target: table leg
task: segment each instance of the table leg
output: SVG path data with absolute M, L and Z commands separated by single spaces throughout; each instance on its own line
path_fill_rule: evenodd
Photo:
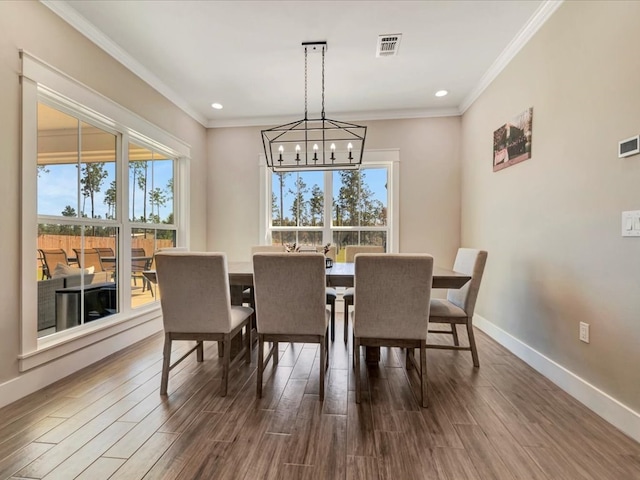
M 367 365 L 377 365 L 380 360 L 380 347 L 373 347 L 367 346 L 365 350 L 365 360 Z

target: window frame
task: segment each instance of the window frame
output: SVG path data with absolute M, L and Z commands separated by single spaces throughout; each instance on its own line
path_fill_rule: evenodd
M 260 212 L 260 219 L 259 244 L 263 243 L 268 245 L 272 243 L 272 231 L 308 231 L 313 232 L 322 231 L 323 240 L 322 244 L 333 243 L 333 231 L 387 231 L 387 252 L 394 253 L 399 252 L 399 230 L 398 226 L 399 198 L 399 177 L 400 159 L 399 150 L 395 149 L 364 151 L 362 167 L 366 169 L 371 168 L 386 168 L 388 173 L 388 185 L 387 226 L 333 226 L 332 221 L 332 201 L 326 201 L 328 191 L 333 201 L 333 170 L 324 171 L 324 192 L 325 196 L 323 226 L 299 226 L 271 227 L 271 216 L 272 172 L 266 165 L 264 155 L 260 155 L 260 197 L 261 201 Z M 292 170 L 293 174 L 298 171 Z
M 21 51 L 22 67 L 21 77 L 22 93 L 21 169 L 22 177 L 21 216 L 21 301 L 19 369 L 25 371 L 96 343 L 160 317 L 160 304 L 156 301 L 133 309 L 129 303 L 131 286 L 125 281 L 119 289 L 119 312 L 93 324 L 88 324 L 39 338 L 37 334 L 37 285 L 33 273 L 36 267 L 37 231 L 39 222 L 76 225 L 93 224 L 118 228 L 120 232 L 119 245 L 119 268 L 123 278 L 129 278 L 131 269 L 126 252 L 130 252 L 131 230 L 138 226 L 128 220 L 128 145 L 130 141 L 167 155 L 174 160 L 174 222 L 173 226 L 150 223 L 143 225 L 149 229 L 170 229 L 176 231 L 177 246 L 189 247 L 188 186 L 190 159 L 189 145 L 125 108 L 64 74 L 25 51 Z M 116 219 L 79 219 L 47 215 L 39 216 L 37 209 L 37 147 L 38 141 L 37 106 L 39 102 L 60 110 L 94 126 L 116 134 L 116 178 L 118 183 Z

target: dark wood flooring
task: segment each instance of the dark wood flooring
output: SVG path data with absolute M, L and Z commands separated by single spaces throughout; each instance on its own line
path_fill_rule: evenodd
M 275 371 L 270 365 L 265 373 L 264 397 L 256 400 L 256 362 L 243 364 L 231 372 L 228 397 L 219 397 L 220 361 L 215 343 L 207 344 L 204 363 L 198 364 L 193 356 L 171 372 L 168 398 L 159 395 L 162 348 L 162 335 L 156 335 L 0 410 L 0 478 L 87 479 L 307 479 L 562 480 L 640 479 L 640 445 L 614 428 L 486 336 L 477 331 L 481 368 L 473 369 L 469 352 L 430 350 L 427 355 L 430 407 L 418 408 L 419 380 L 416 371 L 407 371 L 401 350 L 382 348 L 380 366 L 361 370 L 365 386 L 361 405 L 356 405 L 350 350 L 343 344 L 340 323 L 335 343 L 330 346 L 331 361 L 324 403 L 318 399 L 318 371 L 319 351 L 317 345 L 280 344 L 280 362 Z M 187 344 L 178 342 L 173 355 L 186 351 Z

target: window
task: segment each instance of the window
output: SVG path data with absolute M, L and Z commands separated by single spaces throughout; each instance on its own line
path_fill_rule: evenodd
M 348 245 L 383 245 L 386 251 L 395 251 L 397 243 L 391 206 L 398 204 L 394 197 L 397 193 L 392 187 L 397 176 L 397 151 L 382 152 L 366 152 L 367 157 L 378 159 L 366 163 L 358 170 L 314 171 L 272 172 L 265 168 L 266 190 L 270 199 L 270 207 L 266 207 L 266 237 L 274 244 L 296 244 L 304 246 L 318 246 L 330 243 L 337 247 L 337 261 L 344 260 L 344 247 Z
M 187 190 L 189 148 L 170 135 L 23 52 L 23 110 L 22 147 L 23 191 L 22 220 L 22 256 L 23 276 L 22 301 L 21 370 L 28 369 L 124 330 L 129 322 L 133 326 L 158 317 L 159 305 L 154 275 L 145 275 L 153 266 L 154 252 L 160 248 L 187 244 L 186 203 L 180 199 Z

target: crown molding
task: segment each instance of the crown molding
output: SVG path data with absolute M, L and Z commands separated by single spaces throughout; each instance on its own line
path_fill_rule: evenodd
M 332 114 L 327 117 L 336 120 L 352 122 L 357 121 L 386 120 L 429 118 L 458 116 L 462 115 L 458 108 L 431 109 L 386 110 L 383 111 L 351 112 L 346 112 L 338 114 Z M 277 116 L 246 118 L 239 118 L 210 120 L 206 126 L 210 128 L 245 127 L 249 127 L 275 125 L 285 124 L 293 121 L 300 120 L 301 116 L 290 116 Z
M 511 61 L 528 42 L 533 36 L 560 6 L 565 0 L 546 0 L 534 13 L 528 21 L 492 64 L 476 86 L 464 100 L 459 104 L 459 109 L 462 115 L 466 111 Z
M 40 0 L 40 2 L 77 30 L 103 50 L 152 87 L 203 126 L 207 125 L 207 119 L 195 110 L 180 96 L 155 75 L 114 42 L 74 9 L 64 0 Z

